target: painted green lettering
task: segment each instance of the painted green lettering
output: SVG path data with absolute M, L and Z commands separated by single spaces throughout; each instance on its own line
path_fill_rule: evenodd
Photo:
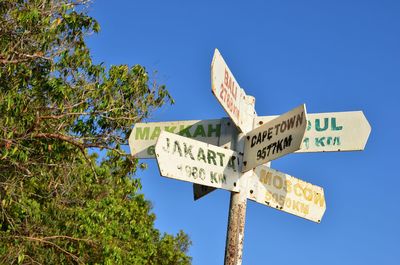
M 210 173 L 211 183 L 218 183 L 217 178 L 217 173 L 212 171 Z
M 161 127 L 156 126 L 158 127 L 155 127 L 153 131 L 150 139 L 152 140 L 157 139 L 158 139 L 159 136 L 161 131 L 160 128 Z
M 180 145 L 178 141 L 175 141 L 174 144 L 174 148 L 172 154 L 175 154 L 177 152 L 180 154 L 178 155 L 182 157 L 182 151 Z
M 210 150 L 208 150 L 207 155 L 207 159 L 209 164 L 211 164 L 210 160 L 211 161 L 212 160 L 214 165 L 216 165 L 216 159 L 215 161 L 216 155 L 216 153 L 214 151 Z
M 202 125 L 198 125 L 196 128 L 196 129 L 193 135 L 193 138 L 196 138 L 199 134 L 202 137 L 206 137 L 206 134 L 203 126 Z
M 155 153 L 155 145 L 153 145 L 147 148 L 147 154 L 153 156 Z
M 169 153 L 170 145 L 170 139 L 168 138 L 166 138 L 166 146 L 163 146 L 163 150 L 167 152 L 168 153 Z
M 184 125 L 181 125 L 180 128 L 179 135 L 191 138 L 192 137 L 190 131 L 190 130 L 192 126 L 184 127 Z
M 308 120 L 307 123 L 307 131 L 311 130 L 312 128 L 312 124 L 310 120 Z
M 148 127 L 137 127 L 139 128 L 135 128 L 135 140 L 139 140 L 137 139 L 144 140 L 148 140 L 149 138 L 150 128 Z
M 316 137 L 315 140 L 315 145 L 319 147 L 320 146 L 325 146 L 324 142 L 325 138 L 326 137 L 322 137 L 320 138 Z
M 221 124 L 217 124 L 214 129 L 212 124 L 209 124 L 208 127 L 208 137 L 211 137 L 214 132 L 216 137 L 220 137 L 221 128 Z
M 172 126 L 168 127 L 170 126 L 166 126 L 165 125 L 164 130 L 171 133 L 175 133 L 174 132 L 176 128 L 176 126 Z
M 217 152 L 218 157 L 219 155 L 220 163 L 221 168 L 224 164 L 223 161 L 223 159 L 225 156 L 225 154 Z
M 332 117 L 331 120 L 331 127 L 332 131 L 338 131 L 343 129 L 343 126 L 337 126 L 336 123 L 336 118 Z
M 340 138 L 341 137 L 335 137 L 334 136 L 333 145 L 341 145 Z
M 328 118 L 324 118 L 324 126 L 325 127 L 321 128 L 320 123 L 320 119 L 315 119 L 315 127 L 316 131 L 323 131 L 327 130 L 329 124 L 329 120 Z
M 226 177 L 223 173 L 221 177 L 221 173 L 219 176 L 219 182 L 225 184 L 226 184 Z
M 309 138 L 307 137 L 306 136 L 303 140 L 303 142 L 305 146 L 306 149 L 309 149 Z
M 235 162 L 234 162 L 236 158 L 237 157 L 233 156 L 229 159 L 228 164 L 227 166 L 231 168 L 235 171 L 236 171 L 235 164 Z
M 206 162 L 206 158 L 204 150 L 201 148 L 199 148 L 197 156 L 197 159 L 198 161 L 203 160 L 205 164 Z
M 195 160 L 194 155 L 193 157 L 192 150 L 193 146 L 191 145 L 188 146 L 185 142 L 184 145 L 184 154 L 186 158 L 188 154 L 192 160 Z

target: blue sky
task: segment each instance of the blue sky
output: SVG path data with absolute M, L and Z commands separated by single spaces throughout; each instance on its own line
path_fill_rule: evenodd
M 131 1 L 125 0 L 105 1 L 97 0 L 90 8 L 90 12 L 100 23 L 102 29 L 99 34 L 89 37 L 89 43 L 96 61 L 109 65 L 126 64 L 142 64 L 158 82 L 165 84 L 177 103 L 156 111 L 148 121 L 161 121 L 222 118 L 227 115 L 211 93 L 210 66 L 214 49 L 219 49 L 242 88 L 256 99 L 256 110 L 259 115 L 282 114 L 303 103 L 307 104 L 307 111 L 311 113 L 362 110 L 373 128 L 365 150 L 361 152 L 291 154 L 273 162 L 271 167 L 324 188 L 328 208 L 320 225 L 254 202 L 248 201 L 245 235 L 243 264 L 364 264 L 398 264 L 400 259 L 400 202 L 399 145 L 400 55 L 400 1 L 374 0 L 354 1 L 280 1 L 274 0 L 232 1 Z M 160 177 L 155 160 L 147 160 L 149 169 L 136 173 L 142 180 L 144 194 L 154 205 L 153 211 L 157 216 L 156 225 L 162 232 L 175 233 L 181 229 L 190 235 L 193 243 L 189 253 L 193 258 L 193 264 L 223 264 L 230 192 L 219 190 L 198 201 L 192 201 L 192 184 Z

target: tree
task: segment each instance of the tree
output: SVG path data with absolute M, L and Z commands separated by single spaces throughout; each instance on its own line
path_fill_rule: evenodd
M 169 102 L 173 102 L 166 88 L 150 79 L 144 67 L 123 65 L 106 67 L 102 64 L 94 64 L 85 41 L 87 34 L 99 32 L 99 24 L 86 13 L 87 0 L 0 0 L 0 229 L 0 264 L 189 264 L 191 260 L 186 254 L 190 245 L 189 237 L 181 231 L 175 236 L 160 233 L 154 226 L 155 215 L 151 211 L 151 204 L 140 193 L 140 180 L 134 177 L 139 162 L 125 152 L 128 135 L 133 124 L 149 116 L 152 111 Z

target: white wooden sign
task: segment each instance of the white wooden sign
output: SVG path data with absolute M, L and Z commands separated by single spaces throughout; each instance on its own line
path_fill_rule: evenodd
M 215 50 L 211 66 L 211 80 L 212 92 L 241 132 L 245 133 L 251 130 L 253 121 L 248 117 L 253 117 L 255 112 L 254 109 L 255 100 L 252 96 L 247 96 L 244 90 L 239 85 L 217 48 Z
M 303 140 L 303 144 L 300 149 L 295 153 L 318 152 L 355 151 L 364 150 L 371 131 L 371 127 L 362 111 L 351 111 L 347 112 L 313 113 L 307 113 L 308 125 Z M 161 131 L 169 131 L 180 135 L 211 144 L 220 146 L 230 140 L 231 136 L 231 131 L 224 135 L 224 133 L 229 127 L 221 121 L 228 118 L 222 119 L 198 120 L 190 120 L 163 122 L 136 123 L 130 135 L 129 142 L 132 155 L 138 158 L 155 158 L 154 153 L 154 146 Z M 255 118 L 254 123 L 255 128 L 272 120 L 280 116 L 275 115 L 273 116 L 259 116 Z M 228 139 L 221 143 L 221 137 Z
M 306 119 L 306 109 L 304 104 L 264 124 L 248 133 L 245 140 L 243 164 L 242 172 L 248 171 L 258 166 L 287 154 L 291 153 L 300 149 L 307 124 Z
M 371 131 L 371 127 L 362 111 L 352 111 L 348 112 L 341 112 L 319 113 L 307 114 L 307 120 L 308 124 L 301 148 L 297 153 L 312 152 L 325 152 L 348 151 L 353 151 L 364 150 L 366 144 L 368 140 Z M 257 127 L 279 116 L 260 116 L 255 118 L 254 126 Z
M 264 165 L 261 165 L 254 170 L 254 174 L 248 185 L 248 198 L 257 202 L 288 213 L 319 223 L 323 216 L 326 209 L 326 205 L 323 188 L 306 182 L 286 174 L 270 168 Z
M 216 119 L 214 120 L 195 120 L 164 122 L 136 123 L 129 137 L 129 144 L 132 155 L 138 158 L 154 158 L 154 147 L 161 131 L 165 131 L 181 135 L 182 136 L 195 139 L 204 142 L 218 146 L 221 134 L 221 123 L 223 119 Z
M 162 131 L 159 136 L 155 148 L 156 157 L 161 175 L 167 177 L 217 188 L 220 188 L 232 191 L 239 191 L 239 179 L 241 175 L 239 167 L 242 162 L 235 151 L 227 149 L 194 140 L 164 131 Z

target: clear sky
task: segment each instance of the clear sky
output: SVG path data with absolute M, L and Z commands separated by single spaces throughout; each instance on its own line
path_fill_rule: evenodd
M 378 0 L 294 1 L 262 0 L 244 1 L 206 1 L 148 0 L 144 1 L 118 0 L 110 1 L 96 0 L 89 11 L 101 24 L 102 31 L 88 39 L 96 60 L 107 65 L 126 64 L 142 64 L 161 83 L 165 84 L 177 103 L 156 111 L 148 121 L 163 121 L 222 118 L 227 115 L 211 92 L 210 66 L 214 49 L 219 49 L 242 88 L 256 99 L 256 110 L 259 115 L 281 114 L 305 102 L 309 113 L 363 110 L 373 130 L 364 151 L 358 152 L 291 154 L 273 162 L 271 167 L 324 188 L 327 206 L 322 222 L 317 224 L 254 202 L 248 201 L 245 234 L 243 264 L 335 264 L 400 264 L 400 187 L 399 160 L 400 40 L 400 1 Z M 136 173 L 142 180 L 144 194 L 154 205 L 153 211 L 157 216 L 156 227 L 165 232 L 176 233 L 181 229 L 190 235 L 193 244 L 189 252 L 195 264 L 223 264 L 230 192 L 221 189 L 197 201 L 193 201 L 192 184 L 160 177 L 155 160 L 147 160 L 149 169 Z

